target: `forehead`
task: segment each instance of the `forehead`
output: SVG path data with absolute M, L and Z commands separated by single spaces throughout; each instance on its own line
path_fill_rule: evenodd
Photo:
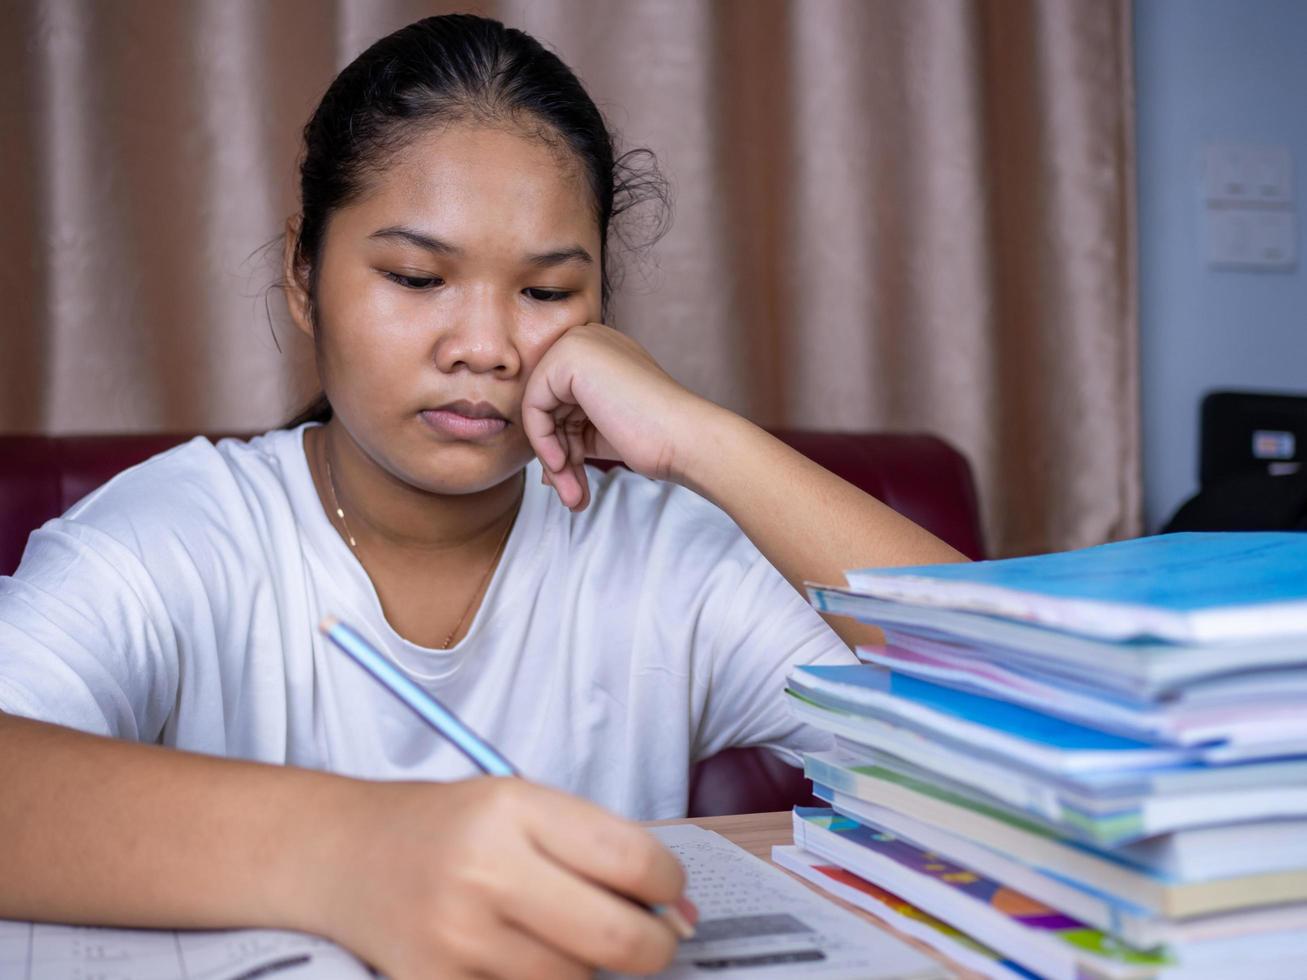
M 578 160 L 561 145 L 523 132 L 481 125 L 451 124 L 424 134 L 398 152 L 372 181 L 368 191 L 352 208 L 365 223 L 423 224 L 444 238 L 474 247 L 479 242 L 531 245 L 567 237 L 590 243 L 599 236 L 591 195 Z

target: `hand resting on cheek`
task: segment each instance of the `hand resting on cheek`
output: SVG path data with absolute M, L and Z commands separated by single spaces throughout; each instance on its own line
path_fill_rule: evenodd
M 601 323 L 588 323 L 569 329 L 548 349 L 528 379 L 522 403 L 522 428 L 542 465 L 544 482 L 552 486 L 565 506 L 578 512 L 589 504 L 589 488 L 584 466 L 585 458 L 618 460 L 639 474 L 653 479 L 683 482 L 698 419 L 721 409 L 677 383 L 636 341 Z

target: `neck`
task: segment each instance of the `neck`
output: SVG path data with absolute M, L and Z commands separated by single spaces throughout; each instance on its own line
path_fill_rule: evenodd
M 335 418 L 326 425 L 308 430 L 308 454 L 323 504 L 337 529 L 342 530 L 332 500 L 332 492 L 360 549 L 375 551 L 381 548 L 394 555 L 433 555 L 496 546 L 507 524 L 513 519 L 523 492 L 523 478 L 520 471 L 494 487 L 468 494 L 446 495 L 427 492 L 405 483 L 370 459 Z

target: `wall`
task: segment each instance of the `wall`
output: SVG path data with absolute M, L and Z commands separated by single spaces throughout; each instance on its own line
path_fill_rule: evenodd
M 1307 392 L 1307 275 L 1303 268 L 1303 210 L 1307 191 L 1307 3 L 1290 0 L 1137 0 L 1134 13 L 1137 110 L 1141 361 L 1145 517 L 1148 529 L 1154 531 L 1197 486 L 1197 416 L 1201 395 L 1215 388 Z M 1208 269 L 1203 252 L 1199 181 L 1202 147 L 1210 142 L 1288 145 L 1292 156 L 1299 264 L 1289 273 Z

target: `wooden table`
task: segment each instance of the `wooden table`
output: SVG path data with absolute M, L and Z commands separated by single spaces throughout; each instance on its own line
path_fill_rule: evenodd
M 771 849 L 776 844 L 793 844 L 791 814 L 788 810 L 769 813 L 736 815 L 680 820 L 650 821 L 649 826 L 690 823 L 718 833 L 755 855 L 771 863 Z M 984 980 L 983 975 L 967 969 L 950 960 L 920 941 L 893 928 L 859 908 L 815 886 L 783 868 L 779 869 L 815 891 L 823 897 L 863 918 L 877 927 L 896 936 L 943 965 L 956 976 L 968 980 Z

